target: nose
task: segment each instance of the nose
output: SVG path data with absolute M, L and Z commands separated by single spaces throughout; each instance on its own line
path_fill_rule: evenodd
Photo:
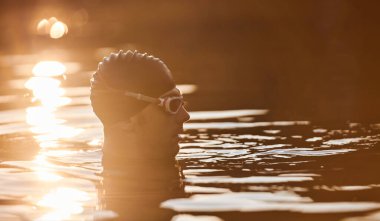
M 178 123 L 182 123 L 181 124 L 189 120 L 190 119 L 190 115 L 189 114 L 185 108 L 186 107 L 182 106 L 177 115 L 177 117 Z

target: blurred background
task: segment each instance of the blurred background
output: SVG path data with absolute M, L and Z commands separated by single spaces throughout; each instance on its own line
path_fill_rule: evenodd
M 103 56 L 121 49 L 136 49 L 149 52 L 163 59 L 172 71 L 177 83 L 197 85 L 198 91 L 188 96 L 191 110 L 212 110 L 258 108 L 270 109 L 274 116 L 289 119 L 323 121 L 373 121 L 379 119 L 380 99 L 378 85 L 380 81 L 379 69 L 380 29 L 379 1 L 329 0 L 294 0 L 290 1 L 278 0 L 208 1 L 132 1 L 110 0 L 0 0 L 0 80 L 1 110 L 13 108 L 22 102 L 9 102 L 10 96 L 25 93 L 25 87 L 3 87 L 26 74 L 26 66 L 34 65 L 40 59 L 65 61 L 67 72 L 65 84 L 72 86 L 88 86 L 90 76 Z M 53 65 L 53 70 L 60 68 Z

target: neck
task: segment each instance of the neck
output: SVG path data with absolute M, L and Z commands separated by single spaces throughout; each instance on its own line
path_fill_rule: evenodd
M 118 213 L 121 219 L 141 220 L 139 218 L 152 215 L 164 218 L 157 218 L 160 220 L 169 220 L 173 215 L 170 211 L 166 211 L 159 208 L 160 203 L 168 199 L 178 197 L 183 197 L 184 192 L 182 182 L 179 173 L 179 169 L 175 165 L 175 158 L 172 156 L 165 159 L 155 159 L 154 154 L 147 154 L 146 147 L 138 145 L 138 140 L 133 131 L 109 131 L 105 130 L 105 137 L 103 155 L 103 182 L 102 191 L 105 207 Z M 147 150 L 153 150 L 158 151 L 161 149 L 156 146 Z M 141 208 L 144 208 L 144 213 L 141 213 Z
M 111 164 L 113 168 L 123 167 L 127 165 L 132 165 L 137 166 L 147 164 L 143 166 L 174 166 L 176 163 L 175 157 L 173 154 L 169 154 L 162 150 L 168 149 L 173 147 L 162 147 L 155 145 L 151 145 L 148 143 L 139 142 L 139 136 L 135 134 L 132 130 L 116 129 L 114 128 L 111 130 L 104 129 L 103 162 L 104 166 L 111 166 Z

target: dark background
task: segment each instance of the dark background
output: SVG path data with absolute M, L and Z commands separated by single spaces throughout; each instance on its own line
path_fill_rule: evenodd
M 341 0 L 257 0 L 235 1 L 224 0 L 162 1 L 131 1 L 97 0 L 55 1 L 54 0 L 28 1 L 6 0 L 0 2 L 0 55 L 37 53 L 38 51 L 55 48 L 67 50 L 73 52 L 73 60 L 77 59 L 84 64 L 84 69 L 95 70 L 98 60 L 93 56 L 89 56 L 95 49 L 106 47 L 144 50 L 162 58 L 172 71 L 177 82 L 195 84 L 199 86 L 198 92 L 188 97 L 192 110 L 217 109 L 269 108 L 273 115 L 283 119 L 309 119 L 317 121 L 378 121 L 380 102 L 378 85 L 380 81 L 379 71 L 380 27 L 379 1 Z M 69 31 L 67 36 L 56 40 L 37 35 L 35 29 L 38 20 L 54 16 L 68 25 Z M 1 71 L 2 78 L 8 73 Z

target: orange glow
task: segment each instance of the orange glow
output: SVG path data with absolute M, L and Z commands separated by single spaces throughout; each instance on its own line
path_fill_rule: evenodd
M 40 101 L 43 107 L 55 108 L 56 107 L 65 105 L 70 103 L 71 99 L 67 97 L 62 97 L 65 93 L 64 89 L 60 87 L 61 81 L 50 77 L 63 75 L 66 71 L 65 65 L 57 61 L 41 61 L 34 66 L 32 72 L 35 77 L 32 77 L 23 85 L 28 89 L 32 90 L 34 96 L 33 101 Z M 32 111 L 36 108 L 33 108 L 29 111 Z
M 196 85 L 190 84 L 179 84 L 181 85 L 177 85 L 177 87 L 181 92 L 183 94 L 191 94 L 197 91 L 198 87 Z
M 48 145 L 51 141 L 58 140 L 64 138 L 70 138 L 75 136 L 81 133 L 84 130 L 80 128 L 75 128 L 64 125 L 62 125 L 65 121 L 61 119 L 57 119 L 54 113 L 54 109 L 49 108 L 49 106 L 39 106 L 35 107 L 31 107 L 27 108 L 26 113 L 27 113 L 26 118 L 27 123 L 32 126 L 31 131 L 36 134 L 35 138 L 41 143 L 40 147 L 51 147 L 56 145 Z
M 89 142 L 87 144 L 91 146 L 100 146 L 102 143 L 102 141 L 98 139 L 94 139 Z
M 48 145 L 55 141 L 64 138 L 69 138 L 75 136 L 84 130 L 80 128 L 74 128 L 64 125 L 65 120 L 57 119 L 54 112 L 60 107 L 68 104 L 72 101 L 69 97 L 65 97 L 65 90 L 59 86 L 61 86 L 61 81 L 55 78 L 51 78 L 54 76 L 59 76 L 65 73 L 66 69 L 65 65 L 57 61 L 41 61 L 34 66 L 33 71 L 34 77 L 31 77 L 24 85 L 25 87 L 33 92 L 33 96 L 32 101 L 38 101 L 42 104 L 39 106 L 28 107 L 26 110 L 26 122 L 32 126 L 31 131 L 36 134 L 35 139 L 41 144 L 41 148 L 53 147 L 57 145 Z
M 49 24 L 52 25 L 56 22 L 58 22 L 58 19 L 55 17 L 50 17 L 48 20 Z
M 54 23 L 51 28 L 50 31 L 50 37 L 54 39 L 57 39 L 63 37 L 68 31 L 67 25 L 63 23 L 58 21 L 59 22 Z
M 49 35 L 51 38 L 56 39 L 63 37 L 64 35 L 68 33 L 68 28 L 66 24 L 54 17 L 52 17 L 48 19 L 43 19 L 38 22 L 37 27 L 37 33 L 41 35 Z
M 26 109 L 26 114 L 27 114 L 26 118 L 26 122 L 30 125 L 37 126 L 39 126 L 39 128 L 43 128 L 43 126 L 48 126 L 54 124 L 59 124 L 64 122 L 63 120 L 59 120 L 55 118 L 55 114 L 48 108 L 40 106 L 36 106 L 38 107 L 30 107 Z
M 38 206 L 44 207 L 52 209 L 52 211 L 44 215 L 38 219 L 39 221 L 62 220 L 67 220 L 73 215 L 82 213 L 84 210 L 83 206 L 84 202 L 89 201 L 90 199 L 89 195 L 85 192 L 76 189 L 63 187 L 60 187 L 47 194 L 38 202 Z
M 35 168 L 33 168 L 36 172 L 39 179 L 43 181 L 49 182 L 53 182 L 61 180 L 63 177 L 56 174 L 49 168 L 52 165 L 47 161 L 46 160 L 44 155 L 37 155 L 34 161 L 37 165 Z
M 83 131 L 83 129 L 70 127 L 69 126 L 61 125 L 57 124 L 59 125 L 40 126 L 33 128 L 32 127 L 32 132 L 40 134 L 41 135 L 36 136 L 36 139 L 41 142 L 43 141 L 44 142 L 48 141 L 57 140 L 64 138 L 70 138 L 75 136 L 79 134 Z
M 37 32 L 42 35 L 43 34 L 45 34 L 49 32 L 49 27 L 50 25 L 48 20 L 47 19 L 43 19 L 38 23 L 37 28 Z
M 56 61 L 43 61 L 39 62 L 33 67 L 32 72 L 35 75 L 33 76 L 49 77 L 63 75 L 66 71 L 66 66 L 60 62 Z
M 37 174 L 40 180 L 49 182 L 53 182 L 58 181 L 62 179 L 63 179 L 63 177 L 58 175 L 51 172 L 45 171 L 41 170 L 43 171 L 37 171 Z
M 34 77 L 32 78 L 31 78 L 26 82 L 24 86 L 28 89 L 32 90 L 34 96 L 33 101 L 40 101 L 44 107 L 48 107 L 52 108 L 65 105 L 71 102 L 71 99 L 67 97 L 62 97 L 65 93 L 64 89 L 63 89 L 59 87 L 61 83 L 60 81 L 55 79 L 49 78 Z

